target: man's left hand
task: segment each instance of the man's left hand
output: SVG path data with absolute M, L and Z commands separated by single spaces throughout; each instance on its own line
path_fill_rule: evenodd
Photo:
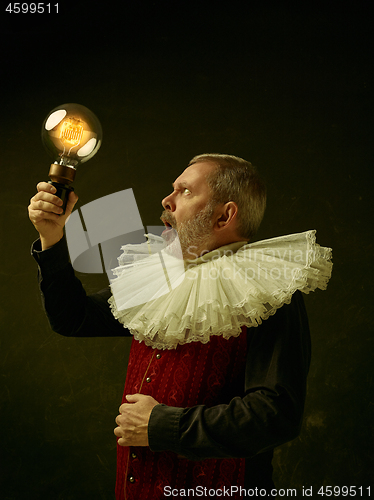
M 119 409 L 120 415 L 117 416 L 116 421 L 118 427 L 114 429 L 114 433 L 118 438 L 118 444 L 121 446 L 148 446 L 148 424 L 150 416 L 152 410 L 158 403 L 153 397 L 140 394 L 136 394 L 132 395 L 127 395 L 126 398 L 128 402 L 121 405 Z

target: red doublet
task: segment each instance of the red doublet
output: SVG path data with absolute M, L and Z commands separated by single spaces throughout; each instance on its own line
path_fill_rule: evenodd
M 211 406 L 228 403 L 235 396 L 242 396 L 244 392 L 244 378 L 247 350 L 246 327 L 238 337 L 232 337 L 227 340 L 220 336 L 212 336 L 208 343 L 194 342 L 179 346 L 172 350 L 155 350 L 133 339 L 129 360 L 123 400 L 126 403 L 125 395 L 139 393 L 152 396 L 159 402 L 170 406 L 183 408 L 198 405 Z M 234 485 L 239 487 L 244 485 L 245 459 L 208 459 L 200 461 L 192 461 L 176 455 L 174 452 L 153 452 L 147 447 L 124 447 L 118 446 L 116 500 L 151 500 L 164 499 L 164 486 L 179 490 L 198 487 L 216 490 Z

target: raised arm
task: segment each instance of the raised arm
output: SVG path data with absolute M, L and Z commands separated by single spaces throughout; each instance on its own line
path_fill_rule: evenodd
M 55 188 L 44 181 L 37 185 L 38 193 L 30 200 L 29 215 L 31 221 L 39 233 L 39 239 L 33 244 L 32 254 L 39 266 L 39 283 L 44 307 L 52 329 L 61 335 L 86 337 L 97 336 L 125 336 L 130 334 L 114 317 L 109 307 L 108 300 L 111 294 L 109 288 L 95 294 L 87 295 L 80 281 L 75 275 L 74 271 L 69 261 L 69 256 L 64 233 L 64 225 L 78 199 L 75 193 L 71 191 L 65 214 L 61 216 L 62 211 L 61 207 L 62 203 L 58 197 L 54 195 Z

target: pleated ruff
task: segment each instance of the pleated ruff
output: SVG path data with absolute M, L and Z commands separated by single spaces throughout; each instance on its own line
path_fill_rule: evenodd
M 117 276 L 111 283 L 112 295 L 109 301 L 113 314 L 133 335 L 136 339 L 156 349 L 174 349 L 178 346 L 193 342 L 207 343 L 214 336 L 219 335 L 227 338 L 239 336 L 242 326 L 255 327 L 272 315 L 283 305 L 289 303 L 296 290 L 308 293 L 317 289 L 325 289 L 331 276 L 332 268 L 330 248 L 322 247 L 316 243 L 315 231 L 300 233 L 278 237 L 249 244 L 238 242 L 219 248 L 193 261 L 186 261 L 169 253 L 161 238 L 149 236 L 152 244 L 125 246 L 119 260 L 120 265 L 113 271 Z

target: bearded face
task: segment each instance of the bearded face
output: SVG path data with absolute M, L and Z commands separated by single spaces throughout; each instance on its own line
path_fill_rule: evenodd
M 199 257 L 203 252 L 208 250 L 209 246 L 208 244 L 212 234 L 213 226 L 212 218 L 214 211 L 214 204 L 210 201 L 205 207 L 192 217 L 178 223 L 172 213 L 166 210 L 161 214 L 161 219 L 167 227 L 162 236 L 165 240 L 168 246 L 174 246 L 179 245 L 184 259 L 193 259 Z

